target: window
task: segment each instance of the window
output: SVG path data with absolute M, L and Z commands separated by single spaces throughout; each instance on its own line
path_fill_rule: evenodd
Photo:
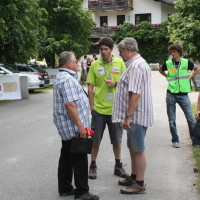
M 147 14 L 136 14 L 135 17 L 135 25 L 139 25 L 141 23 L 139 22 L 146 21 L 147 21 L 151 23 L 151 14 L 149 13 Z
M 125 15 L 117 15 L 117 26 L 124 23 L 125 21 Z
M 97 44 L 93 45 L 92 45 L 89 50 L 88 54 L 99 54 L 99 45 Z
M 100 16 L 100 26 L 102 26 L 106 24 L 107 26 L 108 24 L 108 16 Z

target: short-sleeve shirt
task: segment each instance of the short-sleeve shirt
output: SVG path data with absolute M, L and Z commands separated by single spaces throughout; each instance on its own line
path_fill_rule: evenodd
M 112 62 L 110 63 L 105 63 L 101 57 L 97 60 L 92 62 L 88 75 L 87 79 L 87 83 L 93 84 L 95 86 L 94 95 L 94 110 L 99 113 L 101 114 L 108 115 L 112 115 L 112 109 L 114 97 L 114 95 L 116 91 L 116 87 L 110 87 L 105 83 L 105 79 L 109 79 L 118 82 L 122 74 L 125 72 L 126 68 L 125 64 L 122 59 L 117 58 L 116 56 L 112 56 Z M 112 100 L 110 99 L 111 97 L 112 95 Z
M 79 116 L 80 119 L 84 126 L 90 128 L 90 119 L 89 121 L 90 111 L 88 98 L 86 95 L 82 87 L 79 83 L 75 77 L 76 77 L 76 73 L 73 71 L 68 69 L 62 68 L 60 68 L 60 72 L 57 75 L 54 83 L 53 102 L 53 117 L 54 123 L 56 126 L 58 130 L 59 135 L 60 135 L 62 140 L 69 140 L 78 135 L 78 128 L 70 117 L 65 106 L 65 104 L 72 102 L 74 102 L 76 106 Z
M 125 114 L 127 111 L 128 106 L 129 102 L 129 92 L 135 93 L 136 94 L 140 94 L 140 96 L 138 104 L 136 109 L 132 117 L 132 123 L 140 125 L 146 127 L 151 127 L 153 123 L 153 105 L 152 101 L 151 78 L 151 73 L 149 65 L 146 62 L 139 54 L 138 55 L 130 59 L 126 62 L 127 68 L 126 72 L 122 75 L 118 84 L 113 107 L 112 121 L 115 123 L 116 122 L 123 122 L 125 118 Z

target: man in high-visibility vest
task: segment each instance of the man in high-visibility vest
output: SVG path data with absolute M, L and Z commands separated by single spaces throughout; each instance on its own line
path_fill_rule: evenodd
M 200 70 L 200 68 L 189 60 L 182 58 L 182 48 L 179 44 L 174 44 L 168 47 L 168 51 L 171 53 L 172 59 L 167 60 L 159 69 L 160 73 L 167 78 L 168 84 L 166 100 L 167 108 L 167 112 L 169 123 L 170 130 L 172 137 L 172 145 L 175 149 L 180 147 L 179 142 L 179 137 L 177 133 L 176 122 L 176 103 L 178 103 L 184 113 L 187 120 L 188 125 L 191 139 L 193 145 L 197 145 L 195 143 L 194 129 L 195 123 L 194 117 L 192 113 L 192 109 L 190 100 L 187 92 L 191 92 L 190 79 L 194 77 Z M 193 71 L 189 77 L 189 70 Z M 166 70 L 169 73 L 165 73 Z

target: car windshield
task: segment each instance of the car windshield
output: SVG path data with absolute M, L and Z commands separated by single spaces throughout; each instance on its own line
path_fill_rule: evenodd
M 16 68 L 16 67 L 12 65 L 7 64 L 3 66 L 5 68 L 9 70 L 14 73 L 19 73 L 19 72 Z
M 45 73 L 46 71 L 42 69 L 42 68 L 37 65 L 31 65 L 28 67 L 36 69 L 37 71 L 41 73 Z

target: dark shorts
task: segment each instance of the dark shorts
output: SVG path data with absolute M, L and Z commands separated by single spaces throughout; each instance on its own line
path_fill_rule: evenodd
M 142 126 L 137 124 L 131 124 L 131 129 L 127 131 L 127 147 L 132 149 L 134 153 L 135 152 L 144 152 L 145 150 L 145 145 L 144 140 L 146 135 L 147 127 Z
M 95 133 L 92 137 L 94 142 L 93 141 L 93 146 L 99 146 L 103 137 L 104 132 L 106 125 L 107 124 L 109 132 L 111 143 L 112 144 L 115 146 L 117 146 L 121 144 L 122 139 L 122 135 L 123 131 L 122 124 L 120 123 L 112 123 L 112 115 L 104 115 L 97 112 L 93 110 L 92 113 L 92 131 L 93 129 Z

